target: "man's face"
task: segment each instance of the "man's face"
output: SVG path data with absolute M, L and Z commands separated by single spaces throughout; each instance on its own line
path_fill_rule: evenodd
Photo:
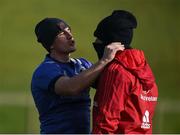
M 67 27 L 63 29 L 56 37 L 52 46 L 51 45 L 51 50 L 54 50 L 58 52 L 58 53 L 67 54 L 68 54 L 75 51 L 76 50 L 74 38 L 73 38 L 70 28 Z

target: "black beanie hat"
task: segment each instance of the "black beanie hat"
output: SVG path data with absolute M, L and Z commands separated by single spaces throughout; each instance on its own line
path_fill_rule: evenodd
M 50 52 L 50 47 L 53 43 L 55 38 L 64 28 L 69 27 L 63 20 L 56 18 L 46 18 L 44 19 L 37 24 L 35 28 L 35 33 L 37 37 L 37 41 L 40 42 L 47 51 Z
M 125 45 L 125 48 L 130 48 L 130 44 L 132 40 L 133 34 L 133 28 L 135 28 L 137 27 L 137 23 L 136 19 L 134 15 L 127 11 L 121 10 L 115 10 L 111 15 L 103 19 L 98 25 L 94 33 L 94 36 L 98 38 L 103 41 L 103 44 L 106 45 L 112 42 L 120 42 Z

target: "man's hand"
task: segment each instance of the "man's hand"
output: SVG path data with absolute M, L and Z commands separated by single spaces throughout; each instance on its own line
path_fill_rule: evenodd
M 112 61 L 115 56 L 116 52 L 120 50 L 124 50 L 124 45 L 123 45 L 119 42 L 114 42 L 105 47 L 104 54 L 102 58 L 90 68 L 80 73 L 80 74 L 73 77 L 71 77 L 63 76 L 58 79 L 55 84 L 55 90 L 56 94 L 61 95 L 77 95 L 83 90 L 91 85 L 93 85 L 92 84 L 104 68 L 110 61 Z
M 119 42 L 114 42 L 110 44 L 105 47 L 103 56 L 100 61 L 103 62 L 108 63 L 114 59 L 116 52 L 121 50 L 122 52 L 125 48 L 124 45 L 123 45 Z

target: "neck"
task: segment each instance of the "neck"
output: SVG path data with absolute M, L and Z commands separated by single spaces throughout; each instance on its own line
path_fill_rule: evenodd
M 60 54 L 53 51 L 53 52 L 50 53 L 50 57 L 51 57 L 56 60 L 61 62 L 66 63 L 70 61 L 70 54 Z

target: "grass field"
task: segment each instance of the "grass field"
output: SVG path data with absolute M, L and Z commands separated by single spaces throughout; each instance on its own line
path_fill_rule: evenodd
M 92 34 L 95 29 L 97 24 L 101 19 L 110 14 L 115 9 L 125 9 L 134 13 L 138 20 L 138 26 L 135 31 L 132 46 L 144 50 L 146 56 L 154 72 L 159 89 L 159 101 L 154 121 L 154 133 L 180 133 L 180 110 L 178 106 L 180 94 L 180 52 L 180 1 L 178 0 L 96 0 L 22 0 L 18 0 L 14 1 L 10 0 L 0 0 L 0 133 L 38 133 L 39 129 L 38 116 L 31 97 L 30 88 L 30 84 L 32 73 L 36 66 L 44 59 L 45 51 L 36 41 L 34 30 L 35 24 L 42 19 L 46 17 L 57 17 L 62 18 L 69 23 L 72 28 L 72 31 L 76 40 L 78 50 L 71 56 L 76 57 L 84 57 L 93 62 L 97 60 L 96 55 L 93 49 L 92 44 L 94 38 Z M 91 95 L 93 97 L 94 93 L 93 91 Z

